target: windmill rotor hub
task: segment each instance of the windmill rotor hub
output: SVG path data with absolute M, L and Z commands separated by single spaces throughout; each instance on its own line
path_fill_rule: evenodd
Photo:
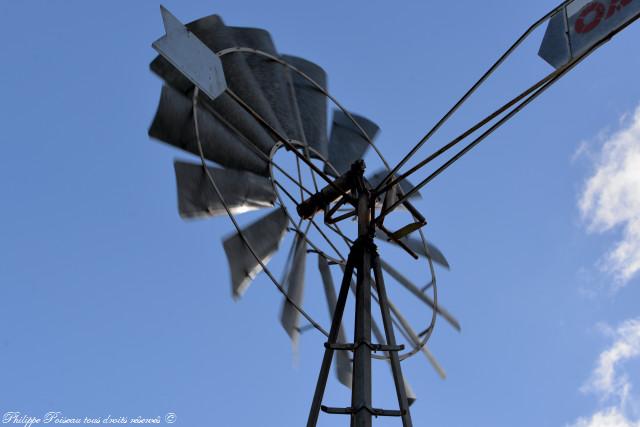
M 293 149 L 308 158 L 318 169 L 335 173 L 335 169 L 325 157 L 312 147 L 298 141 L 290 141 L 290 147 L 282 142 L 276 143 L 271 151 L 269 169 L 271 185 L 277 200 L 289 219 L 290 227 L 298 235 L 305 239 L 313 252 L 321 253 L 337 264 L 344 264 L 349 248 L 350 241 L 344 239 L 351 233 L 349 229 L 353 228 L 351 223 L 344 224 L 340 227 L 328 225 L 320 218 L 315 218 L 315 215 L 300 215 L 299 209 L 307 198 L 312 197 L 320 187 L 327 183 L 309 165 L 299 160 Z

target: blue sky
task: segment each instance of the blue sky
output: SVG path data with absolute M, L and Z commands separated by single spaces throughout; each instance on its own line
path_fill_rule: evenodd
M 52 1 L 0 2 L 0 34 L 2 42 L 1 97 L 0 220 L 0 413 L 15 411 L 34 416 L 57 410 L 69 417 L 156 417 L 175 412 L 178 426 L 300 426 L 306 417 L 320 362 L 323 339 L 317 333 L 304 334 L 296 357 L 278 321 L 281 297 L 262 275 L 239 303 L 231 299 L 226 261 L 219 239 L 232 230 L 227 218 L 185 223 L 177 214 L 172 159 L 190 157 L 148 139 L 147 129 L 155 111 L 161 83 L 147 68 L 155 54 L 149 44 L 163 34 L 158 2 Z M 447 255 L 453 269 L 439 272 L 441 302 L 462 321 L 462 334 L 440 322 L 429 346 L 449 375 L 443 382 L 420 355 L 402 365 L 419 399 L 412 408 L 415 425 L 464 426 L 637 426 L 640 422 L 639 374 L 640 324 L 638 275 L 640 222 L 640 148 L 639 26 L 634 25 L 606 45 L 501 130 L 426 188 L 418 205 L 430 221 L 426 233 Z M 383 129 L 376 143 L 390 160 L 397 161 L 527 26 L 556 2 L 407 2 L 400 6 L 381 1 L 323 2 L 233 0 L 216 2 L 168 1 L 164 4 L 184 22 L 217 12 L 231 25 L 264 27 L 270 31 L 280 52 L 304 56 L 322 65 L 328 73 L 330 90 L 347 107 L 376 121 Z M 550 68 L 537 56 L 534 42 L 513 59 L 433 142 L 441 144 Z M 325 401 L 335 406 L 348 405 L 348 394 L 340 385 L 331 383 Z M 388 377 L 379 380 L 378 406 L 390 405 Z M 319 425 L 334 425 L 347 420 L 323 416 Z M 324 308 L 324 301 L 309 300 L 309 309 Z M 310 274 L 308 287 L 320 287 L 319 278 Z M 378 419 L 375 425 L 397 425 L 397 421 Z M 408 307 L 417 318 L 422 306 Z

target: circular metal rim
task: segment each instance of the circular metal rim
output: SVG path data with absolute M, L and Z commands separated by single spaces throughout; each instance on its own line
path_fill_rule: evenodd
M 353 117 L 350 112 L 343 107 L 341 103 L 319 84 L 305 73 L 282 59 L 266 52 L 251 48 L 243 47 L 231 47 L 215 53 L 220 57 L 233 53 L 243 53 L 256 54 L 270 59 L 288 68 L 304 78 L 336 105 L 352 122 L 356 126 L 383 163 L 388 172 L 392 170 L 385 158 L 366 132 Z M 432 276 L 434 303 L 431 320 L 426 329 L 426 333 L 422 340 L 416 341 L 412 339 L 408 340 L 413 343 L 412 349 L 400 355 L 400 360 L 405 360 L 423 349 L 434 331 L 437 317 L 438 297 L 436 274 L 426 241 L 423 230 L 419 230 L 424 250 L 427 255 L 427 263 Z M 264 271 L 271 279 L 279 290 L 310 323 L 316 329 L 320 331 L 323 335 L 328 336 L 327 332 L 300 307 L 293 303 L 281 284 L 277 281 L 266 265 L 257 259 Z M 238 233 L 242 236 L 242 240 L 249 246 L 249 244 L 237 222 L 234 215 L 230 210 L 226 209 Z M 290 222 L 300 234 L 299 229 L 281 201 L 281 206 L 285 211 Z M 275 152 L 273 148 L 269 160 L 270 175 L 272 175 L 272 156 Z M 389 360 L 388 356 L 371 355 L 376 359 Z M 309 145 L 295 141 L 309 149 L 313 149 Z M 194 108 L 198 90 L 194 94 Z M 278 141 L 275 145 L 283 145 L 283 141 Z M 408 335 L 417 335 L 405 330 Z M 251 250 L 252 254 L 257 258 L 255 251 Z M 259 118 L 266 124 L 265 118 Z M 215 183 L 215 179 L 210 177 L 211 181 Z M 221 200 L 225 203 L 220 193 Z M 329 161 L 323 160 L 329 165 Z M 291 143 L 291 139 L 286 140 Z M 204 166 L 204 156 L 202 156 Z

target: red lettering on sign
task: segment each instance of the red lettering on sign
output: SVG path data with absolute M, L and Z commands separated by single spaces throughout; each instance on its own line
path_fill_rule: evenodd
M 631 3 L 634 0 L 610 0 L 608 8 L 598 1 L 593 1 L 583 8 L 575 25 L 575 31 L 580 34 L 588 33 L 597 27 L 602 22 L 603 18 L 608 19 L 623 8 Z M 604 17 L 606 8 L 606 17 Z
M 628 5 L 633 1 L 631 0 L 611 0 L 611 2 L 607 14 L 606 19 L 610 18 L 613 14 L 620 10 L 624 7 Z
M 575 25 L 575 31 L 580 34 L 587 33 L 591 31 L 599 25 L 605 14 L 606 10 L 605 6 L 599 2 L 595 1 L 585 7 L 582 11 Z M 617 3 L 618 0 L 613 0 L 613 2 Z M 589 20 L 586 18 L 592 18 Z
M 620 4 L 620 0 L 611 0 L 607 14 L 606 18 L 608 19 L 609 18 L 623 6 Z

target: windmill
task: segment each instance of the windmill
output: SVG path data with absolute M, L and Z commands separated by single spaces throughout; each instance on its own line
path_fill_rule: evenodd
M 315 427 L 320 412 L 349 415 L 354 426 L 371 426 L 373 416 L 399 416 L 404 426 L 412 425 L 409 405 L 416 399 L 402 373 L 400 361 L 422 351 L 442 377 L 445 373 L 426 346 L 439 315 L 459 331 L 459 322 L 438 303 L 434 263 L 449 268 L 445 256 L 424 237 L 425 219 L 413 204 L 421 189 L 544 92 L 592 52 L 640 16 L 640 3 L 636 0 L 611 0 L 606 4 L 600 1 L 567 0 L 534 23 L 397 165 L 391 167 L 373 142 L 378 130 L 377 124 L 344 108 L 328 91 L 325 70 L 306 59 L 278 54 L 269 33 L 261 29 L 226 26 L 218 15 L 202 18 L 185 26 L 162 7 L 166 35 L 153 44 L 159 54 L 150 67 L 164 82 L 159 107 L 148 134 L 197 156 L 201 163 L 175 162 L 180 214 L 186 218 L 228 215 L 237 231 L 222 240 L 231 271 L 233 296 L 239 299 L 259 272 L 264 272 L 284 297 L 280 321 L 294 344 L 304 331 L 314 328 L 327 337 L 324 356 L 307 424 Z M 539 55 L 556 69 L 460 135 L 406 171 L 400 170 L 460 107 L 532 33 L 546 22 L 547 26 Z M 332 322 L 328 331 L 303 308 L 306 261 L 309 252 L 317 256 L 318 267 Z M 375 240 L 390 242 L 413 258 L 425 258 L 432 279 L 423 286 L 417 285 L 380 256 Z M 388 296 L 384 272 L 432 311 L 425 328 L 418 333 Z M 380 409 L 372 407 L 371 359 L 385 359 L 392 370 L 399 409 Z M 321 404 L 334 356 L 338 380 L 352 389 L 351 406 L 334 409 Z M 481 129 L 487 129 L 414 186 L 406 180 Z M 266 265 L 277 252 L 286 233 L 294 235 L 281 281 Z M 342 320 L 350 290 L 355 296 L 354 341 L 348 342 Z M 266 215 L 243 227 L 235 216 L 248 211 L 272 208 Z M 371 148 L 383 168 L 370 175 L 362 157 Z M 343 276 L 337 293 L 334 285 L 330 266 L 340 269 Z M 372 299 L 379 305 L 382 329 L 372 316 Z M 398 228 L 389 226 L 393 214 L 409 219 Z M 331 132 L 327 134 L 328 100 L 334 104 Z M 346 224 L 356 227 L 351 234 L 340 229 Z M 396 331 L 405 338 L 406 345 L 397 342 Z M 315 219 L 320 212 L 324 215 L 321 224 Z

